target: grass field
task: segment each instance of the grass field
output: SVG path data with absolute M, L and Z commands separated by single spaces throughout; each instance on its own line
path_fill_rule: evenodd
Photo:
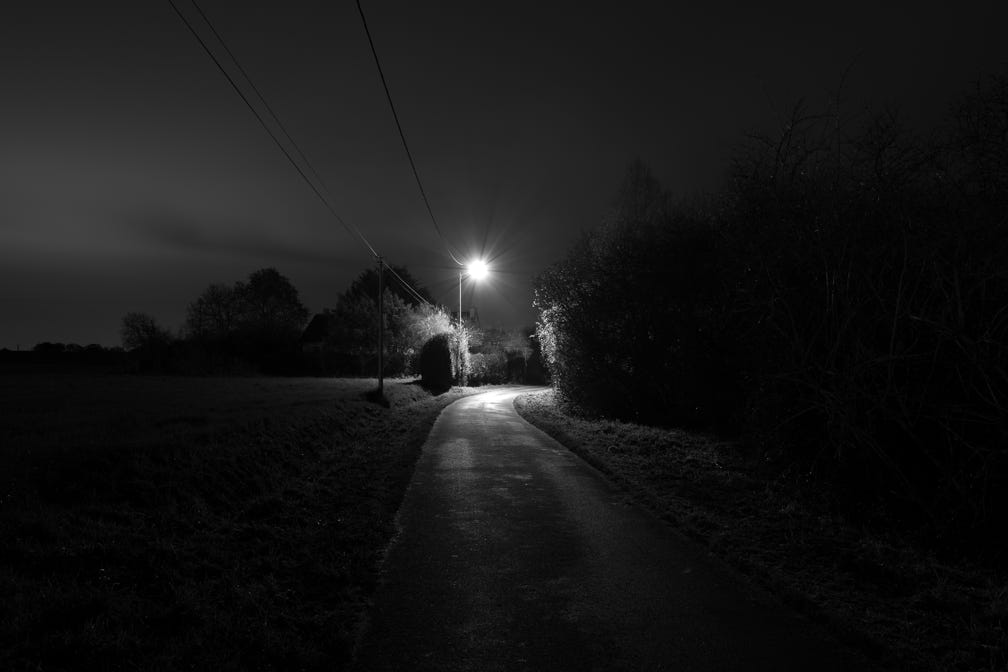
M 524 395 L 515 400 L 519 413 L 612 478 L 636 500 L 704 544 L 715 553 L 815 619 L 828 623 L 838 634 L 873 657 L 881 668 L 935 672 L 950 670 L 1008 670 L 1008 576 L 1001 570 L 951 558 L 938 558 L 917 548 L 893 531 L 870 530 L 853 524 L 830 511 L 828 498 L 796 489 L 793 483 L 773 478 L 729 443 L 696 433 L 651 428 L 627 423 L 579 419 L 561 412 L 551 390 Z
M 393 518 L 428 430 L 443 406 L 469 391 L 456 389 L 435 398 L 413 383 L 386 382 L 387 407 L 366 401 L 365 393 L 376 386 L 372 380 L 232 378 L 174 378 L 54 374 L 0 376 L 0 661 L 0 669 L 221 669 L 338 669 L 349 660 L 382 550 L 394 531 Z

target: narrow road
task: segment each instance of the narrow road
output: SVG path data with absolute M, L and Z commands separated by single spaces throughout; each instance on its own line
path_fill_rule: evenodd
M 833 670 L 856 669 L 840 648 L 815 627 L 736 578 L 696 544 L 633 505 L 599 473 L 516 414 L 512 400 L 528 388 L 504 388 L 461 399 L 446 408 L 433 427 L 399 513 L 400 532 L 390 546 L 367 630 L 358 649 L 358 670 Z

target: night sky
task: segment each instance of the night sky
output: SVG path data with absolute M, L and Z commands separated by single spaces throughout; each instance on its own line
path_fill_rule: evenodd
M 731 149 L 748 130 L 769 128 L 784 108 L 799 97 L 824 110 L 849 65 L 843 108 L 853 118 L 869 107 L 897 106 L 922 129 L 939 120 L 954 97 L 983 74 L 1008 71 L 1007 3 L 754 2 L 373 2 L 363 4 L 401 120 L 435 213 L 450 243 L 469 255 L 485 254 L 495 271 L 472 297 L 485 327 L 532 324 L 531 279 L 604 217 L 628 162 L 640 156 L 675 195 L 716 187 L 726 172 Z M 182 325 L 186 305 L 212 282 L 234 283 L 260 267 L 274 266 L 291 279 L 312 312 L 335 305 L 337 295 L 372 262 L 365 248 L 339 225 L 298 176 L 166 1 L 99 2 L 6 3 L 0 23 L 0 347 L 27 349 L 41 340 L 117 345 L 119 320 L 127 310 L 148 311 L 173 330 Z M 248 3 L 202 0 L 202 7 L 326 182 L 339 215 L 359 228 L 392 265 L 404 265 L 443 302 L 457 302 L 457 272 L 428 217 L 409 168 L 353 1 Z

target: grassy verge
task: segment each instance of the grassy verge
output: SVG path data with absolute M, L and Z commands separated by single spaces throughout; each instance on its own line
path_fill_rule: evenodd
M 5 410 L 0 427 L 0 669 L 337 669 L 350 658 L 358 623 L 376 578 L 377 561 L 393 530 L 393 518 L 429 429 L 443 406 L 469 391 L 457 389 L 434 398 L 415 385 L 386 383 L 387 406 L 369 402 L 364 394 L 376 381 L 24 376 L 0 378 L 0 400 Z
M 515 405 L 521 415 L 610 476 L 649 509 L 708 546 L 715 553 L 815 619 L 826 622 L 845 639 L 866 651 L 880 668 L 939 670 L 1008 670 L 1008 578 L 1003 572 L 960 560 L 939 559 L 916 548 L 897 534 L 862 528 L 829 511 L 828 503 L 809 493 L 800 493 L 783 481 L 768 479 L 730 444 L 700 434 L 571 417 L 557 407 L 552 390 L 520 396 Z

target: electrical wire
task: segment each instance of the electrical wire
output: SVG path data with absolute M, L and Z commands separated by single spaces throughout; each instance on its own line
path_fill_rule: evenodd
M 330 202 L 307 176 L 262 117 L 259 112 L 227 71 L 196 29 L 180 10 L 173 0 L 169 0 L 171 6 L 245 103 L 294 168 L 335 218 L 352 236 L 356 235 L 383 267 L 388 269 L 409 293 L 423 303 L 429 305 L 434 305 L 399 275 L 377 252 L 357 226 L 350 225 L 335 211 Z M 324 182 L 307 157 L 293 138 L 270 105 L 207 16 L 195 0 L 190 0 L 204 22 L 210 29 L 216 39 L 268 112 L 273 121 L 290 143 L 324 191 L 328 191 Z
M 389 105 L 398 130 L 401 141 L 410 165 L 417 185 L 431 220 L 438 235 L 441 239 L 453 261 L 460 266 L 465 266 L 454 253 L 451 246 L 445 237 L 437 221 L 419 176 L 417 168 L 408 144 L 391 96 L 369 28 L 361 4 L 360 0 L 356 0 L 356 4 Z
M 383 261 L 383 265 L 392 273 L 406 289 L 422 303 L 429 305 L 433 305 L 430 301 L 415 289 L 398 274 L 393 268 Z
M 379 256 L 375 249 L 357 227 L 353 227 L 342 219 L 316 185 L 311 181 L 248 98 L 199 33 L 178 7 L 174 0 L 168 0 L 173 9 L 228 81 L 275 143 L 298 173 L 334 217 L 352 235 L 356 235 L 375 258 Z M 311 171 L 316 172 L 310 167 L 310 163 L 305 160 Z M 277 124 L 282 127 L 277 119 Z
M 248 83 L 273 120 L 307 166 L 313 176 L 318 182 L 324 191 L 328 192 L 325 183 L 294 139 L 288 132 L 273 109 L 223 39 L 196 0 L 190 0 L 204 22 L 210 29 L 216 39 L 243 77 Z

